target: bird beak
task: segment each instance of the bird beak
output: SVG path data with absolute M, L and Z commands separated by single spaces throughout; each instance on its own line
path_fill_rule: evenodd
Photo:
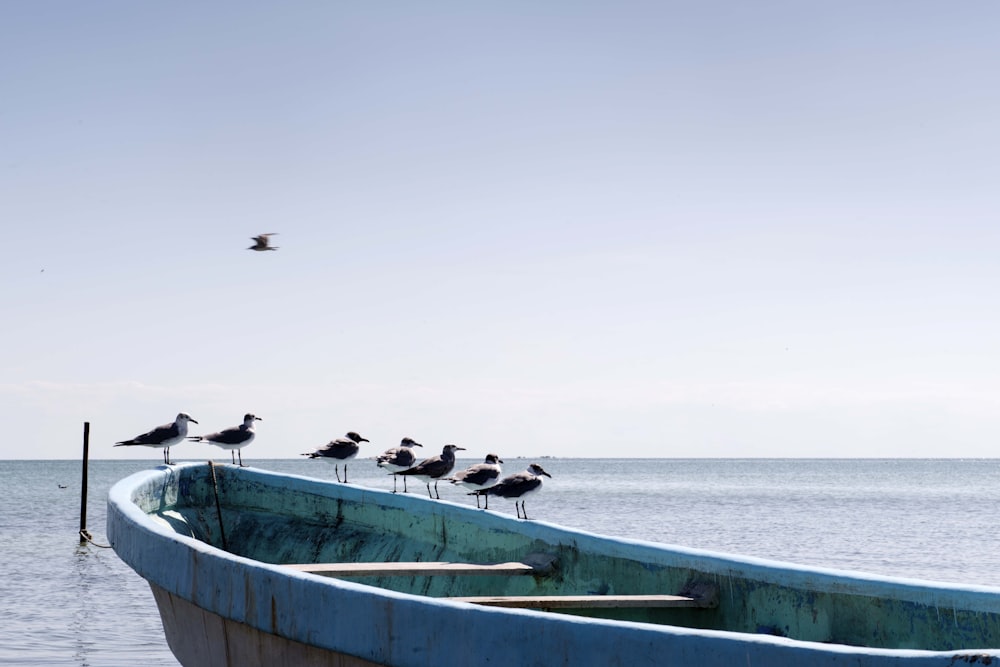
M 262 422 L 262 418 L 258 417 L 255 416 L 255 420 L 261 420 Z
M 542 474 L 551 478 L 552 476 L 548 473 L 544 471 L 543 470 L 541 474 Z
M 192 418 L 189 418 L 189 420 L 187 421 L 197 424 L 200 423 Z

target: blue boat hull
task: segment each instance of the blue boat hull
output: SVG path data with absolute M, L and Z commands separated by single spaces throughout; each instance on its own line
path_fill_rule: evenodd
M 925 665 L 990 664 L 1000 658 L 1000 589 L 918 582 L 812 568 L 605 537 L 418 497 L 226 466 L 213 487 L 208 465 L 187 464 L 143 472 L 119 482 L 109 494 L 108 537 L 119 556 L 150 583 L 163 619 L 168 643 L 182 665 L 384 665 L 408 667 L 454 664 L 641 666 L 646 665 Z M 641 612 L 643 621 L 478 606 L 444 599 L 459 585 L 463 594 L 484 592 L 474 587 L 531 587 L 548 594 L 573 586 L 593 587 L 602 576 L 601 586 L 621 590 L 629 581 L 645 592 L 654 582 L 660 592 L 693 577 L 719 586 L 719 608 Z M 296 572 L 281 565 L 310 549 L 319 561 L 334 560 L 348 548 L 373 562 L 389 548 L 398 561 L 472 558 L 477 547 L 489 561 L 502 560 L 505 545 L 514 553 L 528 548 L 559 552 L 564 568 L 557 582 L 527 576 L 511 584 L 494 577 L 476 577 L 473 584 L 447 577 L 366 584 Z M 363 520 L 385 522 L 381 530 L 352 544 L 341 538 Z M 411 536 L 421 553 L 399 553 L 407 543 L 392 540 L 393 533 Z M 221 486 L 221 503 L 214 507 L 214 490 Z

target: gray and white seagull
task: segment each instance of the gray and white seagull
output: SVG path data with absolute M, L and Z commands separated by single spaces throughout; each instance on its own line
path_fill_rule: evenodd
M 236 458 L 238 453 L 240 467 L 246 467 L 242 464 L 241 449 L 251 443 L 255 437 L 254 422 L 263 419 L 247 412 L 241 425 L 224 429 L 220 431 L 205 435 L 188 437 L 191 442 L 207 442 L 231 451 L 233 465 L 237 463 Z
M 356 432 L 350 431 L 343 437 L 336 438 L 313 452 L 301 454 L 312 459 L 320 459 L 334 464 L 338 482 L 340 482 L 339 469 L 339 462 L 344 461 L 344 476 L 343 483 L 347 483 L 347 460 L 355 458 L 360 450 L 360 442 L 370 442 Z
M 128 440 L 116 442 L 114 446 L 143 446 L 163 449 L 163 457 L 165 465 L 172 465 L 169 459 L 169 450 L 171 446 L 180 442 L 187 436 L 189 422 L 199 423 L 186 413 L 180 412 L 174 422 L 158 426 L 152 430 Z
M 448 444 L 443 447 L 442 455 L 431 457 L 422 461 L 414 467 L 400 471 L 396 474 L 407 476 L 413 476 L 426 484 L 429 497 L 440 499 L 437 488 L 438 481 L 450 473 L 455 466 L 455 451 L 466 449 L 452 444 Z M 430 494 L 430 481 L 434 481 L 435 489 L 434 495 Z
M 256 243 L 254 245 L 247 248 L 247 249 L 257 251 L 270 251 L 277 250 L 278 248 L 270 245 L 270 236 L 277 235 L 277 233 L 264 233 L 250 238 Z
M 462 486 L 474 491 L 478 491 L 493 486 L 499 482 L 502 474 L 501 464 L 504 462 L 495 454 L 491 453 L 486 455 L 484 463 L 476 464 L 446 479 L 453 484 Z M 477 508 L 480 506 L 478 493 L 476 496 Z M 488 509 L 488 494 L 487 496 L 485 509 Z
M 393 474 L 394 488 L 392 493 L 397 493 L 397 483 L 396 478 L 398 472 L 411 468 L 416 462 L 416 456 L 411 447 L 423 447 L 421 444 L 408 437 L 403 437 L 398 447 L 390 448 L 376 458 L 376 465 L 389 471 Z M 407 493 L 406 482 L 406 478 L 404 475 L 404 493 Z
M 527 470 L 504 478 L 494 486 L 470 493 L 470 495 L 494 495 L 514 500 L 518 518 L 528 519 L 524 505 L 524 500 L 526 496 L 536 493 L 542 489 L 542 476 L 552 477 L 540 465 L 532 463 L 528 466 Z M 520 508 L 517 506 L 520 501 Z

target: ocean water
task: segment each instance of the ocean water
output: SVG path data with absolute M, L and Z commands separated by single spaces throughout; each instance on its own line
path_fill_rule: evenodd
M 539 459 L 551 476 L 542 492 L 526 501 L 530 518 L 599 533 L 806 564 L 923 579 L 1000 586 L 1000 537 L 996 528 L 1000 509 L 1000 460 L 633 459 Z M 81 467 L 79 461 L 0 461 L 0 648 L 1 665 L 177 666 L 164 640 L 154 601 L 146 584 L 109 549 L 79 542 Z M 91 461 L 87 523 L 96 543 L 106 543 L 104 523 L 107 491 L 116 480 L 157 464 L 155 452 L 148 461 Z M 275 471 L 333 479 L 333 466 L 307 459 L 254 461 L 248 456 L 246 463 Z M 354 460 L 349 467 L 350 483 L 392 489 L 392 479 L 369 460 Z M 474 505 L 474 500 L 450 485 L 441 484 L 441 499 Z M 512 503 L 493 498 L 490 509 L 514 515 Z M 507 460 L 505 472 L 522 470 L 529 461 Z M 410 482 L 410 493 L 427 493 L 422 484 Z M 475 462 L 460 459 L 459 467 Z

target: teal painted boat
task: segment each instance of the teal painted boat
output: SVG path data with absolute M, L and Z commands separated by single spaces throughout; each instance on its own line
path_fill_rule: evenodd
M 575 666 L 716 665 L 787 666 L 1000 665 L 1000 588 L 952 585 L 820 569 L 602 536 L 437 500 L 253 469 L 205 464 L 183 464 L 141 472 L 117 483 L 109 494 L 107 536 L 119 556 L 150 583 L 170 648 L 183 666 L 305 665 L 429 667 L 436 665 L 571 665 Z

